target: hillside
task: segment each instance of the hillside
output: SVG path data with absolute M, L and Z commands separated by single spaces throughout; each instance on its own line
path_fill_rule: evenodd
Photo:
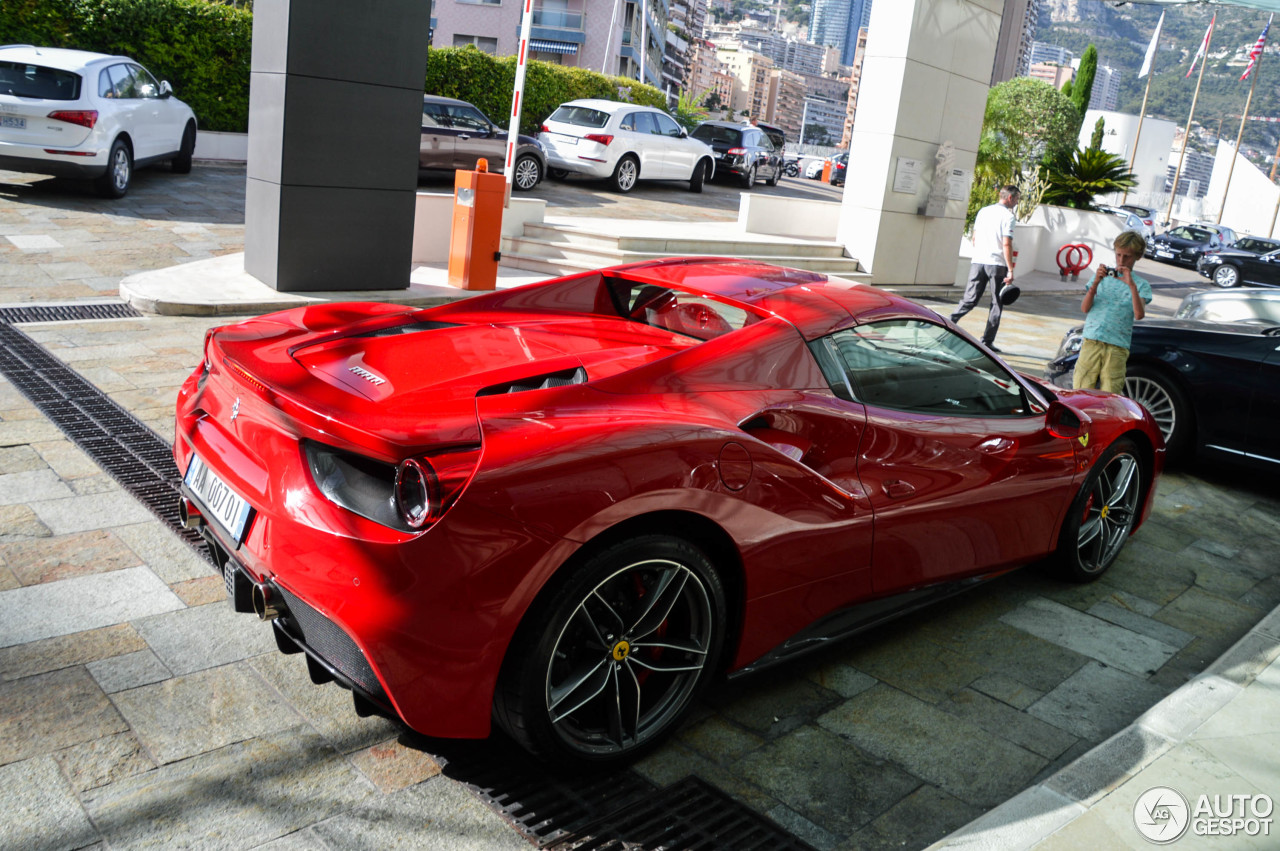
M 1196 122 L 1213 133 L 1220 129 L 1223 138 L 1234 142 L 1250 82 L 1238 80 L 1247 62 L 1247 53 L 1266 23 L 1268 14 L 1256 10 L 1219 6 L 1212 9 L 1196 6 L 1165 6 L 1166 15 L 1146 114 L 1185 124 L 1195 88 L 1196 75 L 1184 78 L 1215 9 L 1218 15 L 1196 113 Z M 1078 57 L 1090 42 L 1099 50 L 1099 64 L 1119 68 L 1122 73 L 1119 111 L 1136 114 L 1141 107 L 1145 81 L 1136 77 L 1162 8 L 1132 3 L 1117 8 L 1097 0 L 1044 0 L 1036 40 L 1066 46 Z M 1280 21 L 1271 30 L 1250 115 L 1280 117 L 1280 36 Z M 1280 124 L 1249 122 L 1242 145 L 1270 156 L 1280 135 Z

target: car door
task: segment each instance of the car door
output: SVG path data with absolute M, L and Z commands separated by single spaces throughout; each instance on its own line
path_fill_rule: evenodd
M 688 179 L 692 177 L 694 167 L 699 158 L 698 154 L 700 146 L 692 143 L 685 137 L 676 121 L 667 115 L 659 113 L 652 113 L 663 150 L 664 170 L 666 177 L 670 179 Z
M 134 75 L 137 94 L 141 101 L 140 114 L 145 125 L 145 131 L 153 157 L 168 154 L 179 151 L 187 117 L 177 101 L 170 97 L 162 97 L 159 82 L 144 68 L 135 64 L 130 69 Z
M 780 159 L 768 135 L 762 131 L 757 130 L 752 134 L 754 143 L 760 149 L 759 160 L 760 165 L 759 170 L 761 177 L 771 180 L 777 175 L 780 169 Z
M 428 102 L 424 102 L 422 118 L 419 165 L 419 169 L 454 169 L 454 152 L 456 131 L 452 129 L 448 114 L 443 104 Z
M 1257 256 L 1253 256 L 1241 258 L 1241 276 L 1244 283 L 1280 286 L 1280 251 Z
M 120 131 L 128 133 L 133 143 L 133 154 L 135 159 L 140 159 L 150 156 L 148 143 L 143 132 L 147 121 L 142 113 L 145 105 L 137 95 L 136 78 L 128 64 L 120 63 L 105 68 L 110 84 L 109 95 L 101 95 L 109 99 L 111 104 L 110 111 Z
M 454 168 L 469 170 L 474 169 L 478 158 L 483 157 L 488 160 L 490 171 L 500 171 L 505 160 L 504 142 L 498 136 L 496 128 L 477 108 L 468 104 L 447 104 L 446 108 L 455 134 Z
M 620 131 L 626 134 L 626 148 L 634 152 L 640 160 L 640 177 L 647 179 L 662 179 L 666 176 L 662 145 L 657 133 L 657 127 L 651 112 L 637 111 L 624 116 L 620 124 Z
M 873 583 L 876 593 L 889 593 L 1020 564 L 1044 555 L 1055 546 L 1054 536 L 1075 486 L 1074 441 L 1052 435 L 1047 428 L 1045 404 L 1029 393 L 1004 367 L 972 343 L 943 326 L 919 319 L 886 319 L 837 332 L 825 341 L 831 355 L 847 374 L 850 394 L 865 407 L 865 425 L 856 451 L 858 478 L 874 510 Z
M 1250 456 L 1269 462 L 1268 469 L 1273 472 L 1280 471 L 1280 429 L 1275 428 L 1280 419 L 1280 337 L 1270 337 L 1262 336 L 1263 360 L 1251 369 L 1253 396 L 1249 406 L 1248 451 Z

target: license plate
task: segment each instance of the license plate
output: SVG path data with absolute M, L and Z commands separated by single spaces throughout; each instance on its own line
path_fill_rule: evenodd
M 26 118 L 7 116 L 0 116 L 0 128 L 26 129 Z
M 194 452 L 191 462 L 183 481 L 197 498 L 197 502 L 203 513 L 217 521 L 232 537 L 237 545 L 241 542 L 250 514 L 251 507 L 217 476 Z
M 1170 251 L 1157 250 L 1155 253 L 1157 257 L 1167 258 L 1171 258 L 1175 255 Z

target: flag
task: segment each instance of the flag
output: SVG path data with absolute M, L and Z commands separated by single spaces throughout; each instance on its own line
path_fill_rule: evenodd
M 1147 75 L 1151 71 L 1161 32 L 1164 18 L 1164 12 L 1162 11 L 1161 15 L 1151 41 L 1147 49 L 1143 64 L 1138 76 L 1139 79 Z
M 1267 24 L 1252 48 L 1249 53 L 1249 62 L 1240 79 L 1242 81 L 1249 77 L 1264 49 L 1269 29 L 1273 16 L 1273 14 L 1269 19 Z
M 1216 20 L 1216 12 L 1211 21 L 1201 45 L 1195 56 L 1185 77 L 1190 77 L 1194 71 L 1198 60 L 1206 55 L 1211 36 Z

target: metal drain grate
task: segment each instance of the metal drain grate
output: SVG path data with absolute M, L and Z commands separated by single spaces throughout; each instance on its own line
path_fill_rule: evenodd
M 48 418 L 124 488 L 205 558 L 209 558 L 206 546 L 197 533 L 184 527 L 178 514 L 179 476 L 169 445 L 149 428 L 21 331 L 0 322 L 0 371 Z
M 697 777 L 688 777 L 640 802 L 615 808 L 607 815 L 549 846 L 548 851 L 641 851 L 646 848 L 672 851 L 814 851 L 813 847 L 791 835 L 774 823 Z
M 12 307 L 0 307 L 0 322 L 15 324 L 43 322 L 58 322 L 106 319 L 140 318 L 142 314 L 129 304 L 121 302 L 110 303 L 43 305 Z

